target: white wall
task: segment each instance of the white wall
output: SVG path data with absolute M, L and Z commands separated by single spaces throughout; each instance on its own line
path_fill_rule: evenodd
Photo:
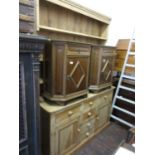
M 112 20 L 109 29 L 108 39 L 106 45 L 108 45 L 115 46 L 119 38 L 120 39 L 130 38 L 132 34 L 135 22 L 135 17 L 134 0 L 71 0 L 82 5 L 88 8 L 92 9 L 97 12 L 101 13 L 108 16 L 112 18 Z M 138 12 L 138 9 L 137 10 Z

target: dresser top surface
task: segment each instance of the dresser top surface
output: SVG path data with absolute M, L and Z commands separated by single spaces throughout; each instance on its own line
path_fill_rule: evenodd
M 63 110 L 70 108 L 72 108 L 74 106 L 78 105 L 78 104 L 88 100 L 92 98 L 98 97 L 98 96 L 112 91 L 115 87 L 111 86 L 112 87 L 99 93 L 88 93 L 88 96 L 85 98 L 76 99 L 68 104 L 64 106 L 56 104 L 51 103 L 50 105 L 48 102 L 44 101 L 45 102 L 40 102 L 40 107 L 46 111 L 46 112 L 51 113 L 55 113 L 60 111 Z

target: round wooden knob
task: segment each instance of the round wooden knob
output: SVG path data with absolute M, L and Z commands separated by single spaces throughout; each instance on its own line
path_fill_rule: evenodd
M 70 116 L 74 113 L 71 111 L 69 111 L 68 114 Z
M 91 134 L 88 132 L 87 131 L 86 136 L 89 136 Z
M 92 125 L 89 123 L 86 125 L 89 127 Z
M 104 96 L 104 99 L 107 99 L 107 96 Z
M 88 112 L 88 116 L 91 116 L 93 114 L 90 112 Z
M 99 120 L 99 117 L 95 118 L 98 120 Z
M 89 102 L 89 105 L 93 105 L 93 102 Z
M 79 127 L 77 130 L 79 133 L 81 131 Z

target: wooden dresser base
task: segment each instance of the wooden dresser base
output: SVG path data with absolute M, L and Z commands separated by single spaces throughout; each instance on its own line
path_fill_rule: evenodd
M 109 123 L 110 116 L 111 110 L 112 99 L 114 87 L 110 88 L 98 93 L 88 93 L 87 97 L 74 100 L 65 106 L 58 105 L 53 103 L 45 102 L 40 103 L 41 109 L 42 123 L 42 147 L 43 155 L 73 155 L 77 151 L 92 138 L 105 128 Z

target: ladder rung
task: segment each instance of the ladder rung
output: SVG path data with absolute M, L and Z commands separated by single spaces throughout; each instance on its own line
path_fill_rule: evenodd
M 133 80 L 135 80 L 135 77 L 130 76 L 126 75 L 124 75 L 121 77 Z
M 125 113 L 130 115 L 134 117 L 135 117 L 135 114 L 131 112 L 130 112 L 127 110 L 121 108 L 117 106 L 113 106 L 113 108 L 114 108 Z
M 135 53 L 136 52 L 131 51 L 130 50 L 129 55 L 133 55 L 134 57 Z
M 132 104 L 135 104 L 135 102 L 133 101 L 120 96 L 116 96 L 118 99 L 128 102 Z
M 119 86 L 119 88 L 124 89 L 130 91 L 135 92 L 135 89 L 123 86 Z
M 134 127 L 134 125 L 130 123 L 128 123 L 128 122 L 121 119 L 113 115 L 111 115 L 111 119 L 112 118 L 130 127 Z
M 134 69 L 135 65 L 131 64 L 126 64 L 126 67 L 133 67 Z

